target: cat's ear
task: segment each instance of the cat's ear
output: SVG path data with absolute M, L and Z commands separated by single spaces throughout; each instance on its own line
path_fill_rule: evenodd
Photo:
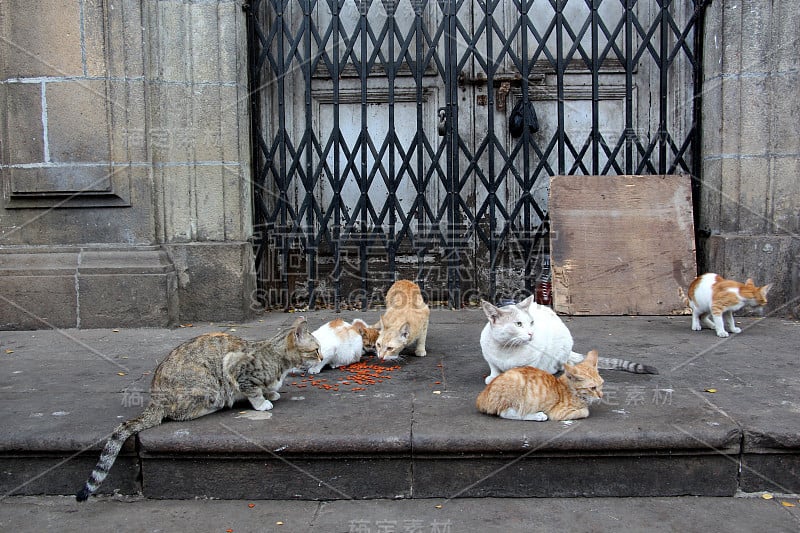
M 745 282 L 745 285 L 748 286 L 755 286 L 752 278 L 748 278 Z
M 399 333 L 400 338 L 403 343 L 407 342 L 410 335 L 410 324 L 407 322 L 400 328 Z
M 299 317 L 293 322 L 292 327 L 294 331 L 295 336 L 299 339 L 303 336 L 308 332 L 308 327 L 306 319 L 303 317 Z
M 598 363 L 598 354 L 597 350 L 592 350 L 587 353 L 587 354 L 584 360 L 584 362 L 586 362 L 590 364 L 594 367 L 596 368 Z
M 768 293 L 772 286 L 772 284 L 767 284 L 759 289 L 763 297 L 766 297 Z
M 500 313 L 499 309 L 490 303 L 482 299 L 481 300 L 481 307 L 490 322 L 494 324 L 499 317 Z
M 382 317 L 380 317 L 378 322 L 373 325 L 372 328 L 378 330 L 378 331 L 382 331 L 384 327 Z
M 517 304 L 516 303 L 517 307 L 523 310 L 527 311 L 531 305 L 534 301 L 534 295 L 530 295 L 530 296 L 526 298 Z

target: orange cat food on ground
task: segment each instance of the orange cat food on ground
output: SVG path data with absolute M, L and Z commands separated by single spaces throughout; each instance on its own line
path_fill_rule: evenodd
M 348 390 L 355 392 L 366 390 L 366 386 L 374 385 L 392 378 L 389 374 L 402 368 L 398 365 L 386 366 L 382 364 L 372 364 L 364 360 L 345 366 L 339 367 L 339 370 L 347 373 L 339 379 L 336 379 L 334 384 L 327 383 L 328 380 L 324 378 L 312 379 L 305 378 L 300 382 L 292 382 L 292 387 L 301 388 L 306 386 L 305 382 L 310 381 L 311 386 L 323 390 L 327 390 L 338 391 L 340 386 L 345 386 L 354 384 L 359 385 Z

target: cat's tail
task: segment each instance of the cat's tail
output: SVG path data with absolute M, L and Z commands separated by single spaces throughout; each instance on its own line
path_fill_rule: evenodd
M 613 370 L 617 370 L 640 374 L 659 374 L 659 371 L 654 367 L 649 365 L 617 358 L 598 357 L 598 369 Z
M 681 301 L 686 308 L 690 307 L 690 300 L 681 286 L 677 287 L 678 292 L 678 296 Z
M 145 429 L 158 425 L 165 417 L 165 412 L 163 407 L 151 403 L 144 410 L 140 416 L 125 422 L 116 428 L 106 443 L 97 464 L 83 487 L 76 494 L 76 500 L 80 502 L 86 501 L 90 495 L 97 491 L 100 485 L 107 476 L 119 453 L 125 441 L 131 436 Z

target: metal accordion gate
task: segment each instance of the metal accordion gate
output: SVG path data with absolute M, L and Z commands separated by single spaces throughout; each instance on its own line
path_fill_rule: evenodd
M 703 17 L 707 0 L 254 0 L 245 6 L 248 21 L 254 188 L 254 241 L 260 300 L 268 307 L 366 307 L 378 300 L 396 278 L 418 281 L 429 301 L 459 307 L 482 296 L 492 299 L 530 292 L 548 248 L 547 196 L 550 176 L 564 174 L 691 174 L 699 184 L 701 65 Z

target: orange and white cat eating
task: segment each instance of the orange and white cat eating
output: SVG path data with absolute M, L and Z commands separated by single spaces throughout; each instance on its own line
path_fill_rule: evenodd
M 382 360 L 392 360 L 397 359 L 404 348 L 414 345 L 414 355 L 421 357 L 426 356 L 426 340 L 429 320 L 430 310 L 424 300 L 419 286 L 409 280 L 398 280 L 390 288 L 386 296 L 386 311 L 374 327 L 381 330 L 375 344 L 378 357 Z
M 362 320 L 356 319 L 349 323 L 339 317 L 326 323 L 311 333 L 317 340 L 320 346 L 321 361 L 308 369 L 309 374 L 318 374 L 327 365 L 333 368 L 349 365 L 359 361 L 364 353 L 374 351 L 378 334 L 377 330 L 369 326 Z
M 733 312 L 747 306 L 763 307 L 767 302 L 767 294 L 772 284 L 759 287 L 755 286 L 753 280 L 749 279 L 744 283 L 726 279 L 714 273 L 707 273 L 698 277 L 690 284 L 688 294 L 688 303 L 692 310 L 692 330 L 700 331 L 703 325 L 715 330 L 718 337 L 728 337 L 730 333 L 740 333 L 741 329 L 735 326 Z

